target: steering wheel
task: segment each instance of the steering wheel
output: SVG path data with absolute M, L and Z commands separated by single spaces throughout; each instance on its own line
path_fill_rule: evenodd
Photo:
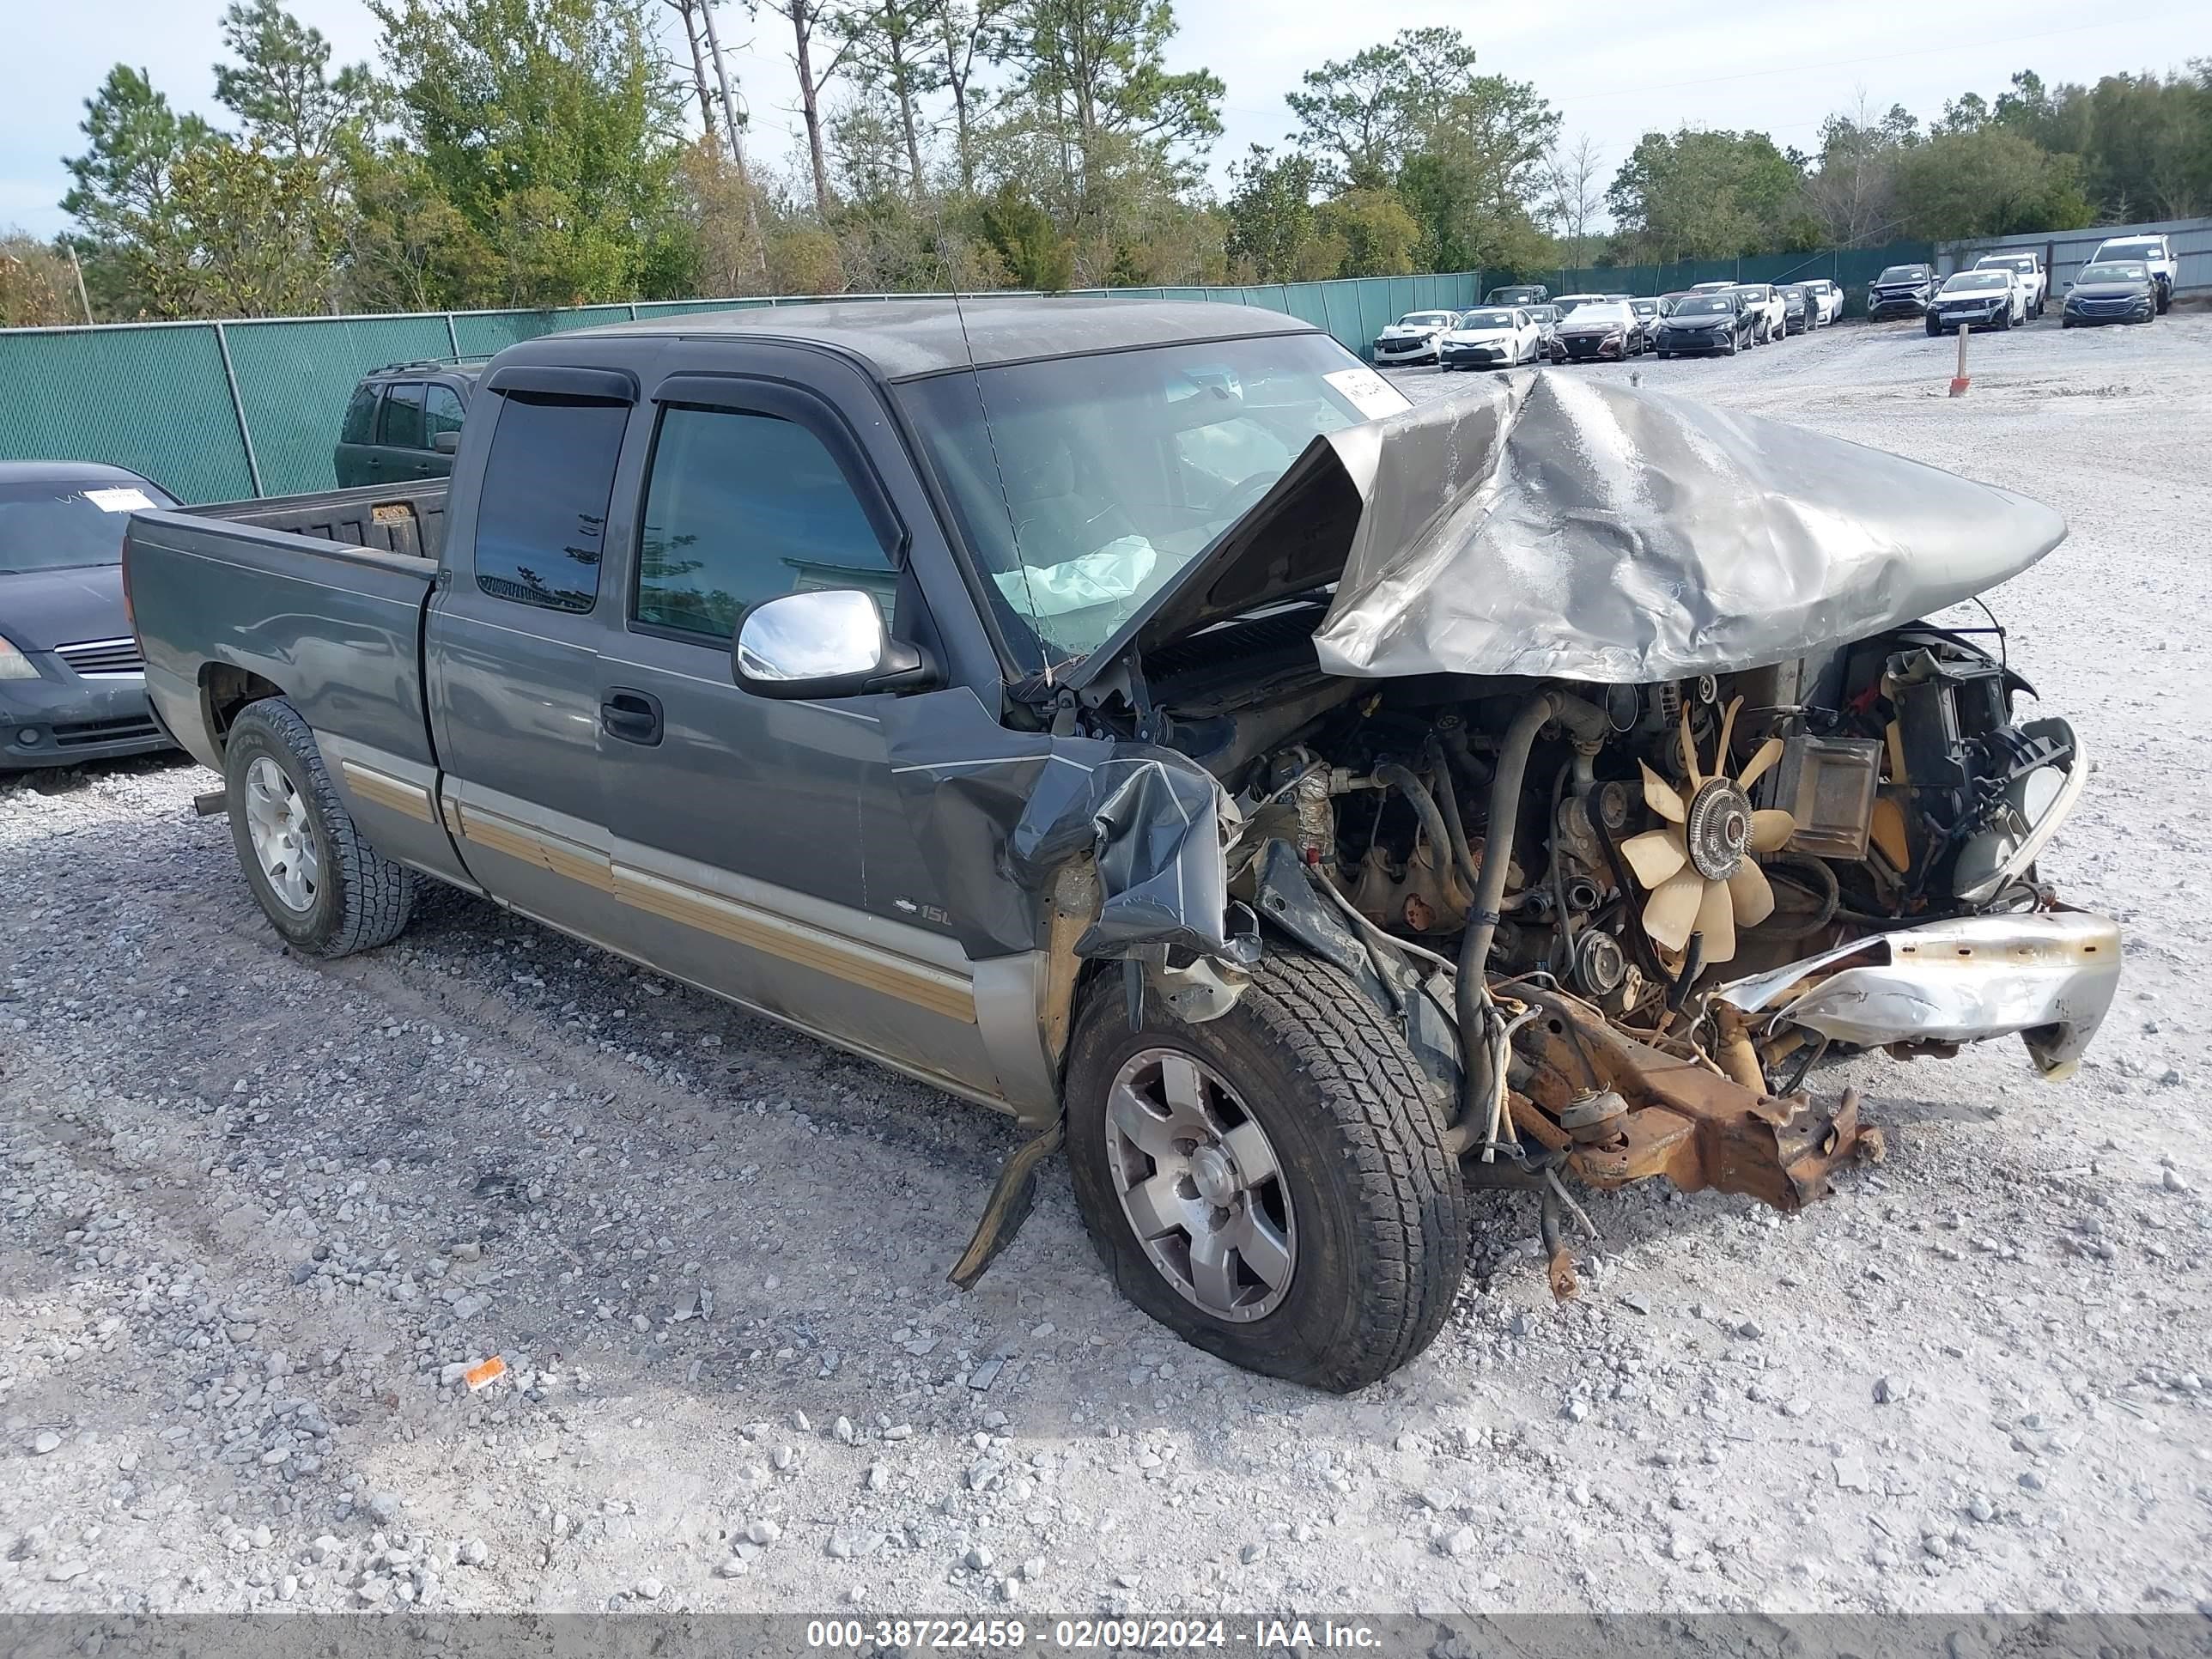
M 1260 501 L 1280 477 L 1280 472 L 1262 472 L 1250 474 L 1236 483 L 1218 502 L 1216 510 L 1228 516 L 1240 516 Z

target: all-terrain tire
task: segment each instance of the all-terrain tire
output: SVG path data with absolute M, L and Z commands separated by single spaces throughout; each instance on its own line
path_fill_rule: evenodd
M 274 697 L 253 702 L 238 715 L 228 732 L 224 757 L 228 800 L 234 847 L 248 885 L 273 926 L 289 945 L 310 955 L 333 959 L 388 944 L 404 930 L 410 913 L 416 885 L 413 872 L 381 857 L 359 831 L 333 787 L 312 730 L 289 702 Z M 305 908 L 295 908 L 277 896 L 256 851 L 247 819 L 248 778 L 256 760 L 271 761 L 305 805 L 307 823 L 317 855 L 317 879 Z
M 1383 1378 L 1419 1354 L 1443 1328 L 1462 1280 L 1468 1249 L 1470 1200 L 1423 1074 L 1395 1028 L 1339 969 L 1317 958 L 1284 949 L 1264 958 L 1231 1012 L 1204 1024 L 1186 1024 L 1148 995 L 1139 1030 L 1131 1030 L 1121 975 L 1102 976 L 1080 1011 L 1069 1054 L 1066 1129 L 1073 1184 L 1087 1228 L 1117 1286 L 1140 1309 L 1194 1345 L 1246 1369 L 1344 1393 Z M 1200 1307 L 1156 1267 L 1124 1211 L 1109 1144 L 1108 1096 L 1121 1069 L 1149 1049 L 1192 1054 L 1228 1083 L 1272 1145 L 1295 1225 L 1295 1253 L 1287 1290 L 1272 1311 L 1235 1323 Z

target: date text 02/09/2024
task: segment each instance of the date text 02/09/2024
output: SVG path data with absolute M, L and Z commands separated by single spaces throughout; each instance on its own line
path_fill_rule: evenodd
M 862 1651 L 966 1649 L 1012 1650 L 1034 1648 L 1067 1651 L 1240 1648 L 1253 1653 L 1373 1650 L 1380 1639 L 1372 1626 L 1352 1621 L 1279 1617 L 1151 1619 L 1077 1618 L 1032 1624 L 1020 1620 L 939 1618 L 823 1619 L 808 1622 L 805 1637 L 809 1649 Z

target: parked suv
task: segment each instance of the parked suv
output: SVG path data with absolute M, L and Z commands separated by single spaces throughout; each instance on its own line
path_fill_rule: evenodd
M 1977 270 L 2006 270 L 2012 272 L 2024 294 L 2027 321 L 2042 316 L 2048 294 L 2048 276 L 2039 255 L 2030 250 L 2007 250 L 1982 256 L 1974 267 Z
M 2093 264 L 2112 262 L 2140 261 L 2147 266 L 2157 289 L 2156 310 L 2162 314 L 2169 309 L 2178 268 L 2167 236 L 2162 234 L 2128 235 L 2109 239 L 2100 244 L 2087 263 Z
M 348 404 L 333 459 L 337 487 L 349 488 L 449 475 L 465 413 L 481 368 L 450 361 L 427 361 L 386 366 L 363 376 Z
M 1868 288 L 1868 319 L 1874 322 L 1895 315 L 1921 316 L 1925 313 L 1937 285 L 1934 268 L 1923 263 L 1886 267 Z

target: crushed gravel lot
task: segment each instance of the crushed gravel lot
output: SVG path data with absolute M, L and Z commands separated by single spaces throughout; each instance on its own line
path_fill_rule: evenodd
M 1115 1296 L 1055 1167 L 1021 1238 L 971 1294 L 945 1284 L 1013 1127 L 456 893 L 429 901 L 397 946 L 330 965 L 281 951 L 236 872 L 228 828 L 189 805 L 214 780 L 186 763 L 143 763 L 0 787 L 0 1608 L 923 1610 L 2145 1610 L 2212 1609 L 2212 1154 L 2208 1154 L 2212 553 L 2212 314 L 2177 313 L 2150 327 L 1976 337 L 1968 398 L 1943 396 L 1954 347 L 1910 326 L 1844 326 L 1729 360 L 1585 368 L 1894 449 L 2051 501 L 2074 526 L 2058 551 L 1991 597 L 2017 664 L 2100 758 L 2084 802 L 2043 866 L 2071 899 L 2121 918 L 2130 952 L 2118 1004 L 2076 1081 L 2045 1086 L 2010 1041 L 1942 1063 L 1853 1063 L 1819 1079 L 1860 1085 L 1890 1154 L 1796 1218 L 1734 1198 L 1593 1194 L 1583 1299 L 1551 1304 L 1525 1197 L 1486 1200 L 1461 1305 L 1430 1352 L 1387 1383 L 1340 1400 L 1238 1372 L 1179 1344 Z M 1459 384 L 1420 369 L 1393 376 L 1417 396 Z M 506 1372 L 475 1392 L 465 1370 L 497 1355 Z

